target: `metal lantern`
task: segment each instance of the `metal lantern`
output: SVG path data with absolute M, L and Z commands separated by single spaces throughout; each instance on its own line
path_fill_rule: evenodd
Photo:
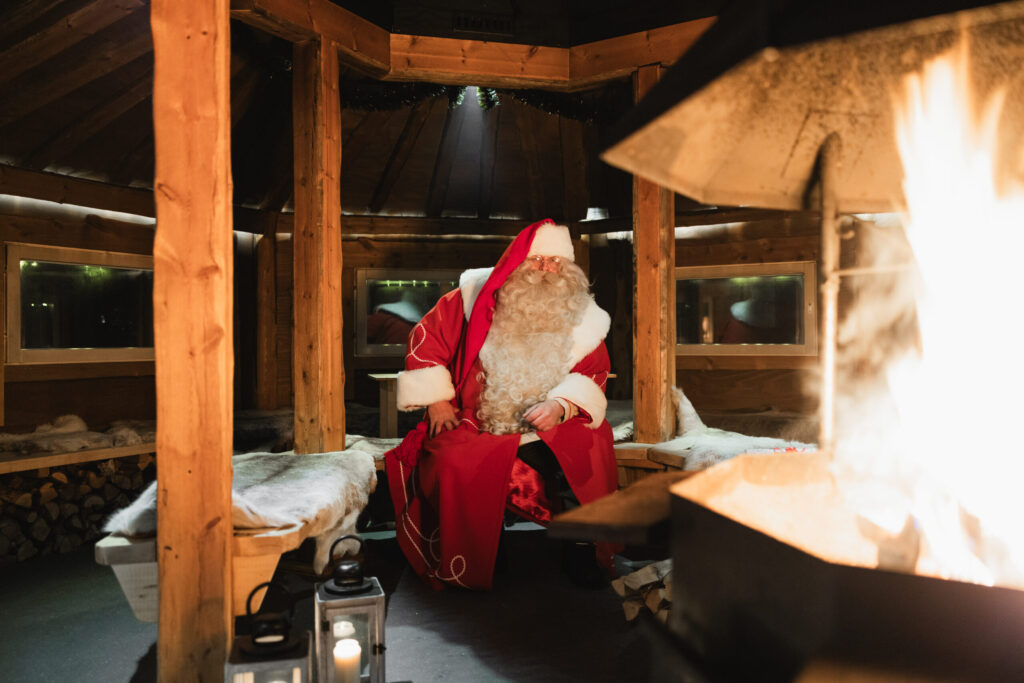
M 309 683 L 311 671 L 311 633 L 307 630 L 296 635 L 291 632 L 295 611 L 294 597 L 278 583 L 266 582 L 255 587 L 249 595 L 246 604 L 246 615 L 249 621 L 251 634 L 235 637 L 225 669 L 225 683 Z M 291 603 L 287 612 L 260 612 L 253 614 L 251 609 L 253 597 L 264 587 L 269 591 L 272 586 L 284 593 Z
M 384 653 L 385 647 L 385 595 L 376 577 L 364 577 L 361 563 L 354 560 L 343 560 L 333 571 L 332 578 L 317 587 L 315 605 L 317 671 L 319 683 L 385 683 Z M 333 552 L 338 543 L 345 540 L 357 540 L 362 551 L 362 541 L 358 536 L 346 535 L 337 539 L 331 546 L 329 557 L 333 557 Z

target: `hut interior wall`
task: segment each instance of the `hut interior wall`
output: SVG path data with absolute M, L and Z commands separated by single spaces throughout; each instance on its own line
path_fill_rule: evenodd
M 24 431 L 64 414 L 73 413 L 82 417 L 91 428 L 107 426 L 113 420 L 126 418 L 153 419 L 156 413 L 152 361 L 123 363 L 46 364 L 33 366 L 6 366 L 4 375 L 5 409 L 4 430 Z M 148 226 L 91 215 L 76 215 L 61 209 L 50 211 L 38 207 L 30 210 L 5 209 L 0 215 L 0 241 L 143 254 L 152 254 L 153 228 Z
M 816 440 L 817 410 L 818 355 L 810 356 L 677 356 L 676 381 L 708 425 L 748 433 Z M 820 247 L 820 229 L 816 216 L 808 213 L 781 215 L 777 218 L 693 229 L 693 236 L 676 240 L 676 267 L 763 263 L 785 261 L 817 261 Z

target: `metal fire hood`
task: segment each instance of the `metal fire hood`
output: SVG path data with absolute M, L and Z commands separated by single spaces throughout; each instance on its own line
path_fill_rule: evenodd
M 900 204 L 902 171 L 895 144 L 892 101 L 904 75 L 919 70 L 925 61 L 953 46 L 962 34 L 969 38 L 973 80 L 980 96 L 1000 85 L 1009 85 L 1000 136 L 1001 148 L 1017 153 L 1024 143 L 1024 2 L 991 3 L 950 0 L 825 3 L 815 0 L 742 0 L 726 6 L 717 21 L 621 122 L 602 158 L 608 163 L 707 204 L 795 210 L 807 207 L 805 198 L 822 142 L 832 132 L 838 132 L 842 146 L 837 184 L 839 212 L 891 211 Z M 1019 171 L 1017 155 L 1007 153 L 1006 167 Z

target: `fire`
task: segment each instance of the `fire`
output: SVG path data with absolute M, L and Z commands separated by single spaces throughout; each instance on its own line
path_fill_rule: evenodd
M 920 337 L 917 347 L 894 358 L 885 370 L 887 393 L 838 397 L 837 464 L 859 482 L 869 473 L 887 475 L 889 483 L 878 490 L 850 484 L 844 494 L 858 506 L 869 496 L 875 511 L 863 515 L 895 536 L 909 518 L 921 536 L 917 573 L 989 584 L 1024 586 L 1024 447 L 1015 440 L 1016 427 L 1024 424 L 1024 355 L 1017 350 L 1024 328 L 1016 277 L 1024 251 L 1024 189 L 1009 179 L 997 177 L 998 126 L 1005 90 L 989 93 L 982 106 L 975 105 L 969 75 L 967 42 L 926 64 L 922 72 L 906 77 L 895 105 L 896 138 L 904 169 L 905 234 L 913 250 L 914 266 L 900 286 L 874 308 L 852 311 L 839 335 L 844 347 L 863 353 L 871 340 L 858 343 L 858 337 L 907 313 L 902 303 L 913 297 Z

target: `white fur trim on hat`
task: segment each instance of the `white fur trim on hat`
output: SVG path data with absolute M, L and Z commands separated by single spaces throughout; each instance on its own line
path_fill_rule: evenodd
M 607 399 L 600 387 L 588 376 L 577 373 L 571 373 L 548 393 L 548 398 L 561 398 L 572 402 L 591 416 L 590 428 L 596 428 L 604 422 L 607 406 Z
M 547 223 L 538 228 L 535 234 L 528 253 L 528 257 L 536 255 L 545 256 L 556 256 L 574 262 L 574 251 L 568 228 L 564 226 Z
M 437 365 L 399 372 L 397 378 L 397 406 L 400 411 L 412 411 L 442 400 L 450 400 L 456 396 L 450 373 L 446 367 Z

